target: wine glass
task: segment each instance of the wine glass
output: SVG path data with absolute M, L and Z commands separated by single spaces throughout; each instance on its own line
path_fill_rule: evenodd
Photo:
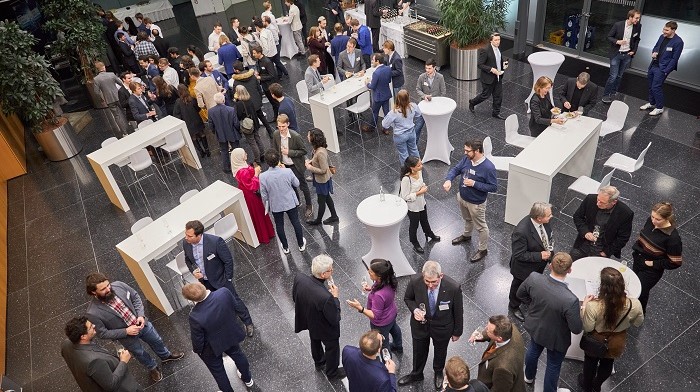
M 383 348 L 381 351 L 382 359 L 386 362 L 391 359 L 391 355 L 388 348 Z
M 367 296 L 367 291 L 365 290 L 365 286 L 369 285 L 368 284 L 366 277 L 363 277 L 361 283 L 361 293 L 363 296 Z
M 594 244 L 598 243 L 597 242 L 597 240 L 600 234 L 601 228 L 599 225 L 595 225 L 592 233 L 594 237 Z
M 336 285 L 335 284 L 334 281 L 332 277 L 329 277 L 326 281 L 329 288 L 331 288 Z
M 422 324 L 425 324 L 427 320 L 425 318 L 426 313 L 427 315 L 426 306 L 424 303 L 420 303 L 419 305 L 419 309 L 423 316 L 423 320 L 419 322 Z
M 549 245 L 548 243 L 547 250 L 550 252 L 552 252 L 554 248 L 554 240 L 550 240 Z
M 576 111 L 575 114 L 576 114 L 579 121 L 580 121 L 581 117 L 583 114 L 584 110 L 583 106 L 579 106 Z

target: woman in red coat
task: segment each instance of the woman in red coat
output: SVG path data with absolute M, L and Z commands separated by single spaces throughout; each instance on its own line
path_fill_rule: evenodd
M 243 148 L 236 148 L 230 153 L 232 173 L 238 183 L 238 187 L 243 193 L 256 234 L 260 243 L 269 243 L 270 239 L 274 238 L 275 232 L 269 215 L 266 215 L 259 191 L 259 175 L 261 170 L 260 166 L 250 166 L 247 162 L 247 154 Z

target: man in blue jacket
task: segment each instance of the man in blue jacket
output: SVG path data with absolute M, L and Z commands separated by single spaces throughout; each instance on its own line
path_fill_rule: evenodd
M 381 361 L 380 353 L 382 346 L 383 336 L 376 330 L 372 330 L 362 335 L 359 341 L 359 348 L 348 345 L 343 348 L 342 357 L 343 365 L 348 379 L 349 391 L 354 392 L 376 391 L 377 392 L 393 392 L 397 391 L 396 366 L 390 358 L 383 363 Z
M 378 128 L 382 126 L 378 119 L 379 111 L 381 107 L 385 115 L 389 113 L 390 107 L 389 101 L 392 96 L 390 85 L 392 78 L 391 68 L 384 63 L 384 54 L 380 53 L 375 53 L 372 58 L 372 65 L 375 69 L 371 76 L 371 81 L 367 83 L 367 87 L 372 93 L 372 110 L 374 126 Z M 361 128 L 365 133 L 374 130 L 365 125 Z M 384 134 L 389 134 L 389 130 L 384 130 Z
M 373 52 L 371 33 L 368 27 L 360 24 L 359 20 L 355 19 L 351 19 L 351 25 L 353 32 L 352 37 L 356 39 L 359 47 L 361 50 L 364 63 L 367 65 L 371 64 L 371 56 Z
M 464 149 L 465 157 L 455 166 L 450 169 L 445 178 L 443 188 L 447 193 L 451 188 L 453 179 L 459 175 L 462 177 L 457 198 L 461 213 L 465 222 L 464 233 L 452 240 L 452 245 L 457 245 L 463 242 L 470 241 L 474 224 L 479 234 L 478 251 L 470 258 L 470 262 L 477 262 L 486 256 L 489 233 L 485 218 L 485 211 L 488 192 L 495 192 L 497 188 L 496 168 L 492 162 L 487 159 L 483 152 L 483 146 L 482 141 L 465 141 Z
M 223 169 L 224 173 L 231 173 L 230 162 L 230 151 L 240 146 L 240 142 L 241 137 L 239 129 L 239 122 L 235 108 L 225 105 L 225 98 L 223 93 L 219 92 L 214 95 L 215 106 L 208 110 L 208 121 L 218 140 L 222 157 Z
M 649 102 L 641 106 L 640 110 L 654 109 L 648 115 L 655 116 L 660 115 L 663 111 L 664 105 L 663 84 L 665 80 L 671 72 L 677 69 L 677 65 L 683 49 L 684 43 L 680 36 L 676 35 L 677 23 L 674 21 L 669 21 L 665 25 L 659 38 L 652 51 L 652 61 L 648 70 L 649 98 Z

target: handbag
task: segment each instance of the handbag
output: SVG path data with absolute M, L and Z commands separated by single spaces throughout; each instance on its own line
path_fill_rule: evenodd
M 581 336 L 580 347 L 589 357 L 602 358 L 608 355 L 611 338 L 616 334 L 615 332 L 603 333 L 599 333 L 595 330 L 591 332 L 585 333 Z M 628 315 L 630 312 L 632 307 L 631 300 L 628 299 L 630 305 L 625 315 L 622 317 L 613 330 L 617 329 L 622 322 Z M 600 340 L 601 336 L 603 340 Z
M 244 110 L 246 114 L 246 117 L 240 121 L 240 125 L 239 125 L 242 133 L 246 135 L 248 135 L 253 134 L 254 130 L 254 121 L 250 117 L 247 111 L 247 109 L 245 104 L 242 100 L 243 104 Z

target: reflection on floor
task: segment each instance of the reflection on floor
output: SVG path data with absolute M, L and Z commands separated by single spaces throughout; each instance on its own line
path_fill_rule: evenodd
M 141 201 L 128 198 L 134 209 L 127 214 L 112 206 L 84 156 L 110 136 L 103 111 L 92 111 L 93 121 L 80 135 L 86 146 L 79 156 L 64 162 L 50 163 L 30 144 L 29 174 L 9 182 L 9 254 L 8 375 L 32 392 L 78 390 L 58 351 L 65 321 L 84 311 L 87 301 L 82 282 L 89 272 L 99 270 L 114 279 L 136 284 L 113 246 L 128 236 L 131 223 L 149 214 Z M 653 145 L 635 179 L 640 189 L 613 178 L 635 214 L 633 234 L 637 234 L 655 201 L 668 200 L 674 203 L 684 247 L 684 267 L 667 273 L 652 293 L 645 325 L 630 332 L 627 349 L 603 390 L 628 391 L 696 391 L 700 376 L 697 342 L 700 336 L 699 248 L 700 232 L 700 141 L 694 138 L 699 122 L 692 116 L 669 109 L 655 119 L 636 109 L 643 102 L 637 98 L 623 97 L 631 109 L 623 131 L 603 139 L 592 176 L 599 180 L 603 174 L 602 162 L 615 151 L 635 156 L 651 141 Z M 369 238 L 354 213 L 359 201 L 383 188 L 388 192 L 397 192 L 398 174 L 396 151 L 389 136 L 360 137 L 350 131 L 356 129 L 338 107 L 341 153 L 331 157 L 340 170 L 335 178 L 335 199 L 341 222 L 336 226 L 304 226 L 309 246 L 304 254 L 295 249 L 285 258 L 274 243 L 260 246 L 249 255 L 234 245 L 236 287 L 251 311 L 258 332 L 243 343 L 259 391 L 343 391 L 342 382 L 330 382 L 313 368 L 307 334 L 294 334 L 291 285 L 295 272 L 309 273 L 311 258 L 325 251 L 335 258 L 334 278 L 341 289 L 341 300 L 360 297 L 359 287 L 365 273 L 360 260 L 369 247 Z M 407 238 L 407 219 L 402 229 L 402 248 L 417 271 L 426 259 L 441 261 L 444 272 L 463 284 L 466 332 L 484 324 L 489 315 L 506 313 L 510 278 L 508 264 L 512 226 L 504 223 L 504 196 L 489 195 L 487 217 L 491 232 L 488 257 L 475 265 L 466 261 L 477 245 L 452 246 L 449 240 L 461 233 L 462 225 L 453 193 L 447 194 L 440 187 L 448 166 L 431 161 L 425 165 L 424 177 L 429 186 L 428 202 L 432 227 L 445 240 L 427 246 L 425 256 L 414 253 Z M 201 361 L 190 350 L 187 307 L 168 318 L 148 304 L 147 313 L 169 346 L 187 352 L 185 360 L 163 366 L 164 381 L 152 384 L 145 369 L 134 360 L 128 368 L 149 391 L 215 391 L 217 387 Z M 449 130 L 452 145 L 461 146 L 464 140 L 492 136 L 495 155 L 515 155 L 520 150 L 505 144 L 503 122 L 490 117 L 489 102 L 477 107 L 475 116 L 467 110 L 467 100 L 480 90 L 478 83 L 456 81 L 445 72 L 449 95 L 458 102 Z M 216 180 L 233 181 L 221 169 L 218 155 L 203 160 L 204 171 L 179 170 L 182 181 L 170 180 L 173 197 L 153 184 L 145 186 L 155 218 L 177 205 L 179 195 L 190 189 L 201 189 Z M 505 77 L 503 115 L 518 114 L 521 133 L 528 133 L 524 101 L 533 78 L 526 64 L 514 61 Z M 398 356 L 399 376 L 410 371 L 412 360 L 408 311 L 401 301 L 407 278 L 400 278 L 398 322 L 404 331 L 406 351 Z M 354 344 L 369 325 L 366 318 L 344 306 L 340 345 Z M 177 10 L 179 34 L 169 35 L 175 45 L 203 41 L 196 19 Z M 567 250 L 576 235 L 571 220 L 556 211 L 553 223 L 558 250 Z M 450 345 L 449 355 L 462 355 L 475 373 L 482 347 L 472 347 L 463 339 Z M 557 208 L 567 204 L 575 195 L 565 193 L 573 178 L 556 176 L 552 191 L 552 202 Z M 563 364 L 560 385 L 577 391 L 576 378 L 583 364 L 568 360 Z M 304 61 L 286 59 L 291 78 L 282 83 L 294 100 L 293 83 L 303 77 Z M 405 60 L 406 85 L 411 91 L 424 65 L 414 58 Z M 309 107 L 297 102 L 302 131 L 312 127 Z M 401 390 L 430 390 L 431 371 L 427 369 L 425 383 Z M 245 389 L 230 365 L 230 377 L 236 390 Z M 604 119 L 607 107 L 599 103 L 592 116 Z M 154 263 L 157 274 L 167 276 L 162 264 Z M 462 156 L 458 147 L 452 155 L 453 164 Z M 623 250 L 623 259 L 630 260 L 630 244 Z M 566 78 L 558 74 L 555 85 L 560 88 Z M 176 21 L 159 23 L 167 31 Z M 505 182 L 501 180 L 498 193 L 506 193 Z M 565 212 L 571 213 L 578 203 L 573 201 Z M 418 146 L 425 149 L 425 135 Z

